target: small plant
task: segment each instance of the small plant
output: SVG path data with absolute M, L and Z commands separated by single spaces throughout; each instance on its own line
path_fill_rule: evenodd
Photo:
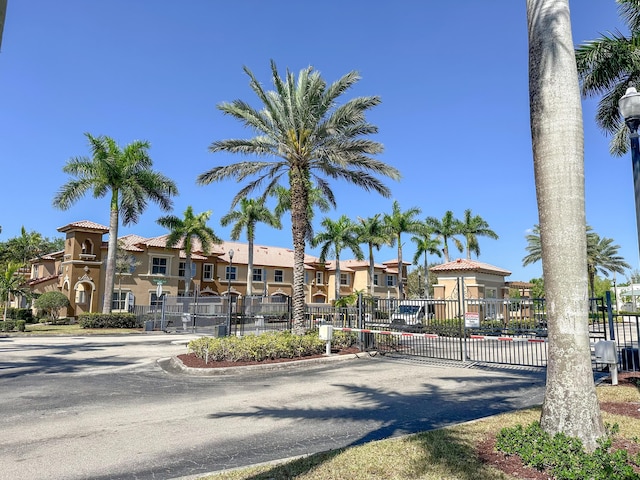
M 599 445 L 593 453 L 586 453 L 579 439 L 567 436 L 562 433 L 558 433 L 552 436 L 543 430 L 538 422 L 534 422 L 525 428 L 521 425 L 502 429 L 497 437 L 496 449 L 510 455 L 519 455 L 523 463 L 539 470 L 549 471 L 556 480 L 588 479 L 597 480 L 640 480 L 640 475 L 634 471 L 628 452 L 624 450 L 611 451 L 612 438 L 618 431 L 617 424 L 612 427 L 607 425 L 607 436 L 599 440 Z
M 68 307 L 70 303 L 68 298 L 61 292 L 57 291 L 48 291 L 39 296 L 34 302 L 34 306 L 38 309 L 48 314 L 51 323 L 55 324 L 59 316 L 60 309 Z

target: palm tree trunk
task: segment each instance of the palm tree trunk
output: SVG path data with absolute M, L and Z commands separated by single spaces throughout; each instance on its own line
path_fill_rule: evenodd
M 447 239 L 445 236 L 443 239 L 443 251 L 442 249 L 445 259 L 445 263 L 447 263 L 450 261 L 449 258 L 449 253 L 448 248 Z
M 191 265 L 192 261 L 191 258 L 191 254 L 189 251 L 186 256 L 185 267 L 185 293 L 184 291 L 185 296 L 189 296 L 190 288 L 190 284 L 192 279 L 191 274 Z
M 253 273 L 254 251 L 254 240 L 253 235 L 248 235 L 248 265 L 246 295 L 250 298 L 253 294 Z
M 374 277 L 375 273 L 375 269 L 373 249 L 373 244 L 369 243 L 369 279 L 370 295 L 373 297 L 375 293 Z
M 527 11 L 529 38 L 529 77 L 532 143 L 542 246 L 543 269 L 548 310 L 548 360 L 546 389 L 541 419 L 543 429 L 552 434 L 560 432 L 580 438 L 587 449 L 593 450 L 604 431 L 593 379 L 588 331 L 588 315 L 585 213 L 584 196 L 583 130 L 580 96 L 571 30 L 568 0 L 527 0 Z
M 340 265 L 339 252 L 336 252 L 336 265 L 334 281 L 334 301 L 338 301 L 340 298 L 340 280 L 341 282 L 340 274 L 341 276 L 340 269 Z
M 398 299 L 403 299 L 404 297 L 403 279 L 402 262 L 402 251 L 401 236 L 402 235 L 398 234 L 397 243 L 398 241 Z
M 110 214 L 109 233 L 107 259 L 105 269 L 105 277 L 102 313 L 107 314 L 111 312 L 112 308 L 112 301 L 115 279 L 115 269 L 117 245 L 118 228 L 119 222 L 118 193 L 115 189 L 112 194 Z
M 293 333 L 298 335 L 302 334 L 306 331 L 304 317 L 305 319 L 304 275 L 305 242 L 305 238 L 307 231 L 307 219 L 308 193 L 305 189 L 305 178 L 304 174 L 298 170 L 292 169 L 290 173 L 291 207 L 291 217 L 294 254 L 293 283 L 292 315 Z

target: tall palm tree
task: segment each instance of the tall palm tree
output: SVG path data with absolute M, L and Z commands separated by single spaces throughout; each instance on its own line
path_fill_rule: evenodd
M 625 93 L 628 85 L 640 83 L 640 3 L 636 0 L 617 0 L 619 13 L 630 33 L 626 36 L 618 31 L 584 43 L 576 48 L 576 59 L 581 87 L 581 92 L 584 97 L 592 97 L 601 96 L 596 115 L 596 122 L 605 133 L 613 135 L 610 146 L 610 152 L 615 155 L 621 155 L 627 152 L 629 141 L 629 132 L 619 111 L 618 101 Z
M 374 279 L 375 273 L 374 248 L 379 251 L 383 244 L 392 244 L 392 239 L 380 214 L 375 214 L 374 216 L 366 218 L 358 218 L 358 238 L 361 243 L 366 243 L 368 247 L 369 261 L 368 282 L 370 295 L 374 297 L 375 291 Z
M 422 223 L 416 218 L 421 212 L 420 208 L 416 207 L 412 207 L 403 212 L 397 200 L 392 203 L 392 212 L 384 215 L 383 219 L 387 229 L 392 237 L 392 245 L 397 243 L 398 281 L 398 299 L 404 298 L 404 287 L 401 237 L 402 233 L 411 233 L 416 234 L 420 232 L 422 228 Z
M 179 194 L 177 188 L 173 181 L 161 174 L 152 170 L 153 161 L 148 154 L 150 144 L 145 141 L 135 141 L 121 149 L 112 138 L 105 136 L 93 136 L 86 132 L 92 157 L 77 157 L 70 159 L 62 170 L 75 178 L 60 188 L 53 201 L 53 206 L 66 211 L 88 191 L 92 190 L 94 198 L 100 198 L 110 194 L 110 211 L 109 234 L 102 313 L 109 313 L 111 309 L 115 275 L 115 259 L 117 248 L 118 227 L 121 214 L 123 225 L 135 224 L 147 206 L 149 200 L 157 203 L 162 210 L 169 211 L 172 206 L 171 196 Z
M 602 273 L 606 278 L 610 272 L 615 273 L 624 274 L 625 270 L 632 267 L 618 254 L 620 246 L 613 244 L 613 239 L 605 237 L 601 238 L 595 233 L 587 235 L 587 260 L 589 284 L 592 298 L 595 297 L 595 278 L 598 273 Z
M 548 313 L 548 341 L 549 345 L 546 390 L 540 422 L 543 429 L 552 435 L 559 432 L 579 438 L 588 450 L 597 448 L 597 441 L 605 432 L 601 417 L 593 379 L 588 329 L 587 257 L 586 253 L 583 136 L 581 102 L 572 35 L 568 0 L 527 0 L 529 55 L 530 120 L 543 266 Z
M 340 254 L 345 249 L 350 249 L 354 254 L 358 260 L 362 260 L 364 256 L 359 244 L 358 233 L 358 226 L 345 215 L 343 215 L 334 221 L 327 217 L 321 222 L 321 225 L 325 230 L 315 235 L 311 245 L 314 247 L 321 246 L 320 257 L 320 262 L 325 262 L 327 257 L 332 253 L 335 255 L 336 267 L 335 269 L 334 294 L 335 301 L 340 299 L 340 284 L 341 280 L 340 261 Z
M 461 222 L 455 218 L 452 211 L 448 209 L 441 220 L 431 216 L 426 218 L 425 223 L 441 241 L 443 245 L 443 251 L 446 263 L 450 261 L 448 244 L 448 240 L 452 240 L 459 252 L 463 252 L 463 243 L 454 236 L 462 234 L 462 229 Z
M 28 296 L 30 293 L 29 287 L 25 285 L 25 277 L 20 272 L 21 265 L 19 263 L 11 262 L 6 265 L 4 272 L 0 276 L 0 299 L 4 303 L 3 320 L 6 322 L 8 306 L 12 296 Z
M 251 199 L 243 198 L 240 201 L 238 210 L 232 211 L 221 218 L 220 223 L 224 226 L 234 223 L 231 233 L 232 240 L 238 240 L 242 231 L 246 229 L 246 235 L 248 243 L 248 260 L 247 283 L 246 293 L 248 297 L 253 295 L 252 285 L 253 281 L 254 245 L 256 224 L 260 222 L 279 229 L 281 226 L 280 219 L 265 206 L 264 199 Z
M 474 253 L 478 258 L 480 254 L 479 242 L 477 236 L 483 236 L 498 240 L 498 235 L 490 228 L 488 223 L 479 215 L 473 215 L 471 209 L 465 209 L 464 218 L 461 222 L 461 234 L 465 237 L 466 247 L 467 259 L 471 259 L 471 253 Z
M 223 242 L 207 224 L 212 212 L 206 211 L 198 214 L 194 214 L 192 206 L 188 206 L 185 211 L 183 218 L 172 215 L 162 217 L 157 220 L 158 224 L 170 230 L 166 243 L 166 247 L 174 247 L 180 245 L 186 256 L 185 267 L 185 296 L 189 295 L 192 276 L 192 256 L 195 240 L 199 242 L 201 251 L 207 256 L 210 252 L 213 245 Z
M 309 201 L 307 213 L 307 233 L 306 235 L 307 241 L 311 242 L 313 237 L 312 220 L 314 216 L 314 207 L 316 207 L 322 212 L 328 212 L 332 207 L 335 208 L 336 206 L 335 200 L 331 194 L 330 198 L 326 198 L 322 190 L 317 187 L 311 186 L 309 190 Z M 291 193 L 289 189 L 281 185 L 278 185 L 269 193 L 277 199 L 277 204 L 274 210 L 274 214 L 279 218 L 286 212 L 291 212 Z
M 272 60 L 271 68 L 275 91 L 266 91 L 248 68 L 243 69 L 250 79 L 250 86 L 264 105 L 263 110 L 257 110 L 241 100 L 219 104 L 219 109 L 237 119 L 260 134 L 252 138 L 215 141 L 210 147 L 210 152 L 226 152 L 244 155 L 257 155 L 267 159 L 260 161 L 244 161 L 214 168 L 198 176 L 197 183 L 206 184 L 230 178 L 241 182 L 251 177 L 258 176 L 240 190 L 232 201 L 233 205 L 263 184 L 267 195 L 282 181 L 289 187 L 291 198 L 291 223 L 294 254 L 293 301 L 293 331 L 300 334 L 305 331 L 304 259 L 306 238 L 309 232 L 309 193 L 313 185 L 321 189 L 327 198 L 333 198 L 328 181 L 324 178 L 345 180 L 367 191 L 374 191 L 386 197 L 390 196 L 390 191 L 377 176 L 400 179 L 398 170 L 372 157 L 382 152 L 383 148 L 380 143 L 370 140 L 368 136 L 377 133 L 377 127 L 366 122 L 365 113 L 380 103 L 378 96 L 358 97 L 339 104 L 337 99 L 359 80 L 357 72 L 350 72 L 329 86 L 312 67 L 301 70 L 296 81 L 295 75 L 288 71 L 284 79 L 278 73 L 276 65 Z
M 430 294 L 430 285 L 428 265 L 428 254 L 438 255 L 437 256 L 442 258 L 442 254 L 440 248 L 441 243 L 439 238 L 432 238 L 433 231 L 425 224 L 423 224 L 419 235 L 414 236 L 410 239 L 416 244 L 416 251 L 413 258 L 413 264 L 417 265 L 421 257 L 424 255 L 424 262 L 425 288 L 427 299 Z

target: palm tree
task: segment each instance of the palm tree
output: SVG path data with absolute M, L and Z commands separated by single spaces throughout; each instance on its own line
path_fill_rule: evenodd
M 322 212 L 328 212 L 332 207 L 335 208 L 336 206 L 335 200 L 332 195 L 328 198 L 325 197 L 323 191 L 317 187 L 311 186 L 309 190 L 309 201 L 307 213 L 307 233 L 306 235 L 307 241 L 311 242 L 313 237 L 312 220 L 314 216 L 314 207 L 316 207 Z M 291 210 L 291 194 L 289 189 L 278 184 L 269 194 L 277 198 L 277 204 L 274 210 L 274 214 L 279 218 L 286 212 Z
M 321 246 L 320 257 L 320 262 L 325 262 L 327 257 L 330 253 L 334 253 L 336 262 L 335 273 L 334 290 L 335 300 L 340 300 L 340 284 L 341 280 L 340 263 L 340 255 L 343 250 L 348 248 L 352 251 L 358 260 L 362 260 L 364 256 L 359 244 L 358 233 L 358 226 L 345 215 L 343 215 L 334 221 L 327 217 L 321 222 L 321 226 L 324 227 L 324 231 L 315 235 L 311 245 L 314 247 Z
M 119 306 L 122 301 L 122 291 L 121 286 L 122 276 L 126 274 L 130 274 L 142 263 L 136 259 L 135 256 L 129 253 L 127 250 L 125 242 L 121 239 L 118 239 L 115 266 L 115 274 L 118 279 L 118 284 L 117 301 Z
M 433 254 L 442 257 L 442 254 L 440 249 L 441 241 L 437 238 L 432 238 L 432 230 L 425 224 L 423 224 L 419 235 L 411 237 L 411 239 L 416 245 L 416 251 L 413 258 L 413 264 L 417 265 L 422 255 L 424 255 L 424 268 L 426 297 L 428 298 L 430 294 L 430 284 L 428 266 L 428 254 Z
M 523 259 L 522 263 L 523 267 L 534 263 L 542 259 L 542 249 L 540 237 L 540 228 L 538 224 L 536 224 L 530 233 L 526 235 L 527 245 L 526 250 L 528 253 Z M 587 226 L 587 229 L 591 228 Z
M 281 228 L 280 219 L 265 206 L 264 199 L 248 199 L 244 198 L 240 200 L 239 209 L 231 212 L 222 217 L 220 221 L 221 225 L 226 226 L 235 221 L 234 227 L 231 232 L 231 239 L 238 240 L 242 231 L 246 229 L 246 233 L 248 244 L 248 260 L 247 283 L 246 292 L 247 296 L 252 296 L 254 245 L 256 224 L 260 222 L 276 228 Z
M 192 206 L 188 206 L 185 211 L 182 219 L 174 215 L 170 215 L 162 217 L 157 220 L 158 224 L 170 230 L 166 243 L 166 247 L 174 247 L 180 244 L 185 253 L 186 258 L 185 265 L 185 296 L 189 295 L 192 276 L 192 255 L 195 241 L 197 240 L 200 245 L 200 251 L 206 255 L 210 253 L 213 244 L 220 244 L 222 241 L 207 224 L 212 212 L 206 211 L 198 214 L 194 214 Z
M 392 239 L 380 214 L 376 214 L 372 217 L 364 218 L 358 218 L 358 236 L 359 242 L 367 244 L 369 256 L 368 282 L 370 295 L 374 297 L 375 291 L 375 286 L 374 281 L 375 273 L 374 248 L 379 251 L 383 244 L 392 244 Z
M 606 277 L 608 277 L 609 272 L 623 274 L 625 270 L 631 268 L 618 253 L 620 246 L 613 244 L 613 239 L 605 237 L 601 238 L 595 233 L 587 234 L 587 260 L 589 284 L 592 298 L 595 298 L 595 278 L 597 273 L 601 273 Z
M 628 139 L 629 132 L 619 111 L 618 100 L 625 94 L 627 87 L 640 81 L 640 5 L 637 0 L 617 0 L 619 13 L 630 33 L 627 37 L 618 31 L 584 43 L 576 48 L 576 59 L 581 87 L 581 92 L 584 97 L 601 96 L 596 115 L 596 122 L 605 133 L 613 135 L 610 146 L 610 152 L 615 155 L 622 155 L 627 152 L 629 143 Z
M 448 241 L 452 240 L 459 252 L 463 252 L 463 243 L 454 236 L 462 234 L 462 229 L 461 222 L 454 218 L 452 210 L 447 210 L 442 219 L 439 219 L 431 216 L 426 218 L 425 223 L 443 244 L 443 251 L 446 263 L 450 262 L 448 245 Z
M 150 144 L 145 141 L 135 141 L 121 149 L 112 138 L 105 136 L 95 137 L 86 132 L 92 157 L 77 157 L 70 159 L 62 170 L 76 178 L 63 185 L 54 198 L 53 206 L 66 211 L 87 192 L 91 189 L 95 198 L 101 198 L 110 193 L 110 211 L 109 234 L 102 313 L 109 313 L 111 310 L 115 276 L 115 259 L 117 248 L 118 225 L 122 214 L 123 225 L 135 224 L 147 206 L 148 200 L 157 203 L 162 210 L 169 211 L 172 206 L 171 196 L 179 194 L 174 182 L 163 175 L 152 170 L 152 161 L 148 154 Z
M 3 320 L 6 322 L 8 306 L 12 296 L 28 296 L 30 293 L 29 287 L 25 285 L 25 278 L 20 272 L 21 265 L 19 263 L 11 262 L 6 265 L 5 270 L 0 276 L 0 299 L 4 303 Z
M 398 262 L 398 299 L 404 298 L 404 287 L 401 237 L 402 233 L 412 233 L 416 234 L 421 232 L 422 227 L 422 223 L 415 218 L 421 213 L 420 207 L 412 207 L 403 212 L 400 207 L 398 200 L 393 202 L 391 214 L 384 214 L 384 222 L 388 231 L 392 237 L 392 245 L 397 242 Z
M 586 449 L 593 450 L 605 432 L 600 413 L 592 372 L 588 327 L 586 232 L 584 182 L 583 131 L 580 92 L 572 37 L 568 0 L 526 0 L 528 22 L 530 119 L 543 266 L 548 313 L 548 360 L 546 388 L 540 423 L 543 429 L 552 435 L 559 433 L 580 438 Z
M 227 152 L 245 155 L 251 154 L 272 158 L 261 161 L 244 161 L 229 165 L 216 167 L 198 176 L 197 183 L 204 184 L 231 178 L 240 182 L 257 175 L 257 177 L 240 190 L 232 201 L 233 205 L 266 182 L 265 194 L 269 195 L 282 179 L 289 187 L 291 199 L 291 223 L 294 254 L 293 291 L 293 331 L 299 334 L 305 332 L 304 317 L 305 304 L 304 285 L 304 267 L 305 243 L 309 230 L 310 191 L 314 185 L 322 190 L 325 198 L 333 198 L 329 184 L 325 178 L 344 180 L 368 191 L 374 191 L 386 197 L 390 196 L 390 191 L 376 175 L 399 180 L 400 174 L 396 169 L 372 157 L 382 152 L 382 145 L 366 137 L 377 132 L 377 128 L 366 121 L 365 113 L 380 103 L 379 97 L 360 97 L 338 104 L 338 98 L 359 80 L 357 72 L 350 72 L 329 86 L 318 72 L 309 67 L 300 71 L 297 80 L 289 70 L 283 80 L 272 60 L 271 67 L 275 91 L 266 91 L 248 68 L 243 69 L 250 79 L 250 86 L 264 105 L 263 110 L 257 110 L 241 100 L 220 104 L 218 108 L 242 122 L 260 134 L 252 138 L 215 141 L 210 147 L 210 152 Z
M 499 237 L 494 231 L 489 228 L 489 224 L 479 215 L 472 215 L 471 209 L 465 209 L 464 219 L 461 223 L 461 234 L 465 237 L 466 245 L 467 259 L 470 260 L 472 251 L 478 258 L 480 254 L 480 250 L 477 236 L 485 236 L 494 239 L 498 239 Z

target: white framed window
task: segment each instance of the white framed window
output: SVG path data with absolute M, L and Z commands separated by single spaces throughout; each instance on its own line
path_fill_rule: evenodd
M 317 285 L 321 285 L 324 284 L 324 272 L 320 271 L 317 271 L 315 275 L 315 280 Z
M 341 273 L 340 276 L 340 285 L 343 286 L 349 286 L 350 284 L 350 274 L 348 273 Z
M 386 286 L 391 287 L 395 287 L 396 285 L 396 275 L 386 275 Z
M 274 282 L 276 282 L 280 283 L 284 282 L 284 271 L 280 269 L 276 269 L 275 271 L 274 269 Z
M 262 276 L 263 271 L 262 268 L 253 268 L 252 276 L 252 280 L 255 282 L 262 282 L 263 280 L 263 274 Z
M 497 289 L 492 287 L 485 287 L 485 298 L 497 298 Z
M 378 286 L 379 284 L 379 276 L 378 274 L 374 274 L 373 278 L 373 282 L 374 286 Z
M 77 304 L 86 304 L 87 302 L 87 297 L 86 292 L 83 285 L 79 285 L 77 291 L 76 289 L 75 302 Z
M 168 259 L 165 257 L 152 257 L 151 270 L 151 274 L 162 275 L 167 275 Z
M 225 280 L 236 280 L 237 274 L 237 267 L 233 266 L 226 266 L 225 271 Z
M 178 276 L 181 277 L 185 277 L 186 271 L 186 262 L 179 262 Z M 192 260 L 191 265 L 191 278 L 195 277 L 196 275 L 196 265 Z
M 213 280 L 214 272 L 214 265 L 212 264 L 204 264 L 203 267 L 203 280 L 207 281 L 211 281 Z
M 126 310 L 127 304 L 127 300 L 129 292 L 125 291 L 118 292 L 114 290 L 112 298 L 112 310 Z

